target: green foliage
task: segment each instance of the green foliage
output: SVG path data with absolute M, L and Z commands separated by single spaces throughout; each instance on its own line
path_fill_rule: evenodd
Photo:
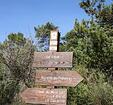
M 23 39 L 18 41 L 16 38 L 17 38 L 21 35 L 19 34 L 12 34 L 7 37 L 9 38 L 9 36 L 11 37 L 15 36 L 15 40 L 14 38 L 13 41 L 9 39 L 5 41 L 1 46 L 0 55 L 1 53 L 1 59 L 3 59 L 2 62 L 3 63 L 7 66 L 10 71 L 10 72 L 15 79 L 25 81 L 25 80 L 30 72 L 31 72 L 31 68 L 33 57 L 34 48 L 31 41 L 26 39 L 24 41 L 23 38 L 24 40 L 23 36 L 21 39 Z
M 12 43 L 20 44 L 24 44 L 26 40 L 24 37 L 25 36 L 21 33 L 19 33 L 15 34 L 17 33 L 13 33 L 8 35 L 8 40 L 14 42 Z
M 37 39 L 37 45 L 38 51 L 48 51 L 49 47 L 49 43 L 50 31 L 52 30 L 56 30 L 57 28 L 53 23 L 47 22 L 46 24 L 36 27 L 38 28 L 34 27 L 36 35 L 35 36 Z
M 9 104 L 13 101 L 14 96 L 19 92 L 19 85 L 17 80 L 16 82 L 13 78 L 12 80 L 11 77 L 10 72 L 4 64 L 0 63 L 0 105 L 4 105 Z
M 50 30 L 56 30 L 57 28 L 53 23 L 47 22 L 46 24 L 39 26 L 37 27 L 39 28 L 34 27 L 34 28 L 36 32 L 35 38 L 36 36 L 36 38 L 40 36 L 45 36 L 45 35 L 49 36 L 50 34 Z
M 111 35 L 110 35 L 108 31 L 105 31 L 105 28 L 104 28 L 97 24 L 92 21 L 89 22 L 84 20 L 80 23 L 76 21 L 75 24 L 75 26 L 73 30 L 67 33 L 68 34 L 64 37 L 65 43 L 62 45 L 66 46 L 63 48 L 63 50 L 68 51 L 73 51 L 74 53 L 74 64 L 78 65 L 80 64 L 84 65 L 89 68 L 98 68 L 106 73 L 110 76 L 112 76 L 112 71 L 113 65 L 112 67 L 113 57 L 113 40 L 113 36 Z
M 111 26 L 113 29 L 112 24 L 113 26 L 113 17 L 112 19 L 113 15 L 113 4 L 109 5 L 111 6 L 105 6 L 99 13 L 98 18 L 97 16 L 99 24 L 101 24 L 103 27 L 104 25 Z
M 74 53 L 74 60 L 73 58 L 74 63 L 74 67 L 76 67 L 76 70 L 80 72 L 80 74 L 84 77 L 84 81 L 74 88 L 68 88 L 68 105 L 113 105 L 113 88 L 112 83 L 113 75 L 112 70 L 113 72 L 113 37 L 112 16 L 112 4 L 109 6 L 105 6 L 105 2 L 101 0 L 82 0 L 81 4 L 80 5 L 85 11 L 88 15 L 92 16 L 91 20 L 87 21 L 83 20 L 82 22 L 75 21 L 75 23 L 74 27 L 71 31 L 67 33 L 65 37 L 62 38 L 64 42 L 62 46 L 60 46 L 62 52 L 63 51 L 73 51 Z M 81 65 L 83 66 L 78 66 Z
M 110 84 L 106 77 L 103 73 L 98 71 L 99 70 L 89 69 L 89 70 L 83 66 L 77 66 L 76 69 L 84 78 L 83 82 L 78 85 L 77 87 L 73 88 L 69 88 L 68 91 L 68 105 L 112 105 L 113 103 L 113 88 L 111 84 L 110 86 Z
M 109 27 L 110 25 L 113 29 L 112 25 L 113 27 L 113 17 L 112 19 L 113 15 L 113 4 L 107 5 L 106 4 L 107 0 L 83 0 L 80 2 L 80 7 L 84 9 L 82 10 L 86 10 L 84 11 L 89 15 L 91 15 L 94 19 L 95 17 L 96 22 L 97 22 L 102 26 L 108 25 L 107 26 Z M 108 0 L 109 1 L 111 0 Z
M 14 98 L 19 91 L 22 83 L 24 84 L 28 87 L 30 87 L 31 84 L 29 83 L 32 83 L 32 76 L 31 76 L 33 72 L 32 67 L 31 69 L 33 56 L 34 48 L 32 42 L 29 40 L 24 38 L 23 36 L 24 35 L 19 33 L 17 34 L 11 34 L 9 35 L 7 40 L 2 44 L 0 46 L 0 105 L 8 105 L 12 103 L 14 99 Z
M 105 1 L 107 0 L 81 0 L 80 5 L 80 7 L 84 9 L 87 14 L 92 16 L 95 15 L 93 16 L 98 16 L 98 14 L 103 8 L 105 4 Z

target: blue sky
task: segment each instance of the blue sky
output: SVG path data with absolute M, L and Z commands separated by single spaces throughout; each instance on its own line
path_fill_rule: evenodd
M 44 24 L 49 21 L 59 27 L 59 31 L 64 35 L 66 32 L 70 31 L 73 27 L 75 18 L 79 19 L 80 21 L 83 19 L 87 19 L 88 17 L 85 13 L 79 6 L 79 4 L 80 0 L 0 0 L 0 42 L 6 39 L 7 35 L 11 33 L 15 33 L 20 32 L 24 33 L 26 37 L 30 37 L 34 38 L 35 35 L 34 30 L 34 26 L 36 26 Z

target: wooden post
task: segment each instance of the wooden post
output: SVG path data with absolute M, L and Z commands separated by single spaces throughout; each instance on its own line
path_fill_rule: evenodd
M 49 51 L 58 52 L 59 50 L 59 44 L 60 38 L 60 34 L 58 30 L 54 30 L 50 32 L 50 44 Z
M 50 33 L 50 42 L 49 51 L 54 52 L 58 52 L 59 50 L 59 46 L 60 38 L 60 34 L 58 30 L 52 30 Z M 47 69 L 52 71 L 58 69 L 56 68 L 49 68 Z
M 49 43 L 50 47 L 49 45 L 49 51 L 52 52 L 58 52 L 59 50 L 59 44 L 60 38 L 60 34 L 58 30 L 52 30 L 50 33 L 50 45 Z M 51 72 L 58 69 L 56 68 L 48 68 L 48 70 L 50 70 Z M 46 87 L 52 89 L 55 87 L 52 85 L 48 86 Z M 51 103 L 48 104 L 51 105 Z

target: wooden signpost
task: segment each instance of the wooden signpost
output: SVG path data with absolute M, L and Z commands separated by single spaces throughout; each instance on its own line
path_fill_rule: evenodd
M 45 85 L 48 87 L 46 88 L 29 88 L 22 92 L 21 95 L 22 98 L 25 103 L 37 104 L 54 105 L 66 105 L 67 93 L 67 89 L 64 89 L 54 88 L 54 86 L 69 86 L 73 87 L 77 85 L 77 84 L 83 80 L 83 77 L 75 71 L 66 71 L 56 70 L 56 68 L 62 68 L 72 67 L 72 63 L 73 53 L 71 52 L 57 52 L 59 49 L 59 41 L 60 35 L 58 31 L 59 30 L 53 30 L 55 31 L 51 31 L 50 39 L 50 43 L 49 52 L 35 52 L 34 54 L 34 58 L 33 67 L 45 67 L 49 69 L 47 70 L 38 70 L 36 73 L 35 79 L 35 83 L 39 85 Z

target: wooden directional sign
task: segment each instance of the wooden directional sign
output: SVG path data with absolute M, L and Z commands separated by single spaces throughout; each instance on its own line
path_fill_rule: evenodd
M 38 85 L 46 85 L 50 87 L 46 88 L 28 88 L 20 94 L 20 95 L 25 103 L 36 104 L 56 105 L 66 105 L 67 95 L 67 89 L 53 89 L 55 85 L 56 86 L 75 86 L 84 79 L 75 71 L 63 71 L 55 70 L 55 68 L 66 67 L 72 67 L 73 52 L 57 52 L 59 48 L 59 44 L 60 34 L 57 29 L 52 31 L 51 32 L 50 39 L 50 43 L 49 52 L 34 52 L 34 56 L 33 65 L 31 66 L 36 67 L 45 67 L 49 69 L 47 70 L 39 70 L 36 72 L 36 76 L 35 81 Z
M 35 52 L 34 54 L 34 58 L 33 67 L 44 67 L 51 68 L 58 67 L 56 68 L 61 67 L 72 67 L 72 63 L 73 53 L 71 52 Z
M 43 70 L 38 70 L 36 73 L 36 75 L 35 82 L 40 85 L 46 85 L 61 86 L 70 86 L 74 87 L 75 86 L 84 79 L 83 78 L 83 77 L 75 71 L 61 71 L 57 70 L 53 71 Z
M 49 104 L 54 105 L 66 105 L 67 94 L 67 90 L 65 89 L 54 89 L 40 88 L 29 88 L 27 89 L 21 93 L 21 98 L 22 96 L 23 101 L 25 101 L 25 103 L 40 104 L 48 104 L 51 105 Z

